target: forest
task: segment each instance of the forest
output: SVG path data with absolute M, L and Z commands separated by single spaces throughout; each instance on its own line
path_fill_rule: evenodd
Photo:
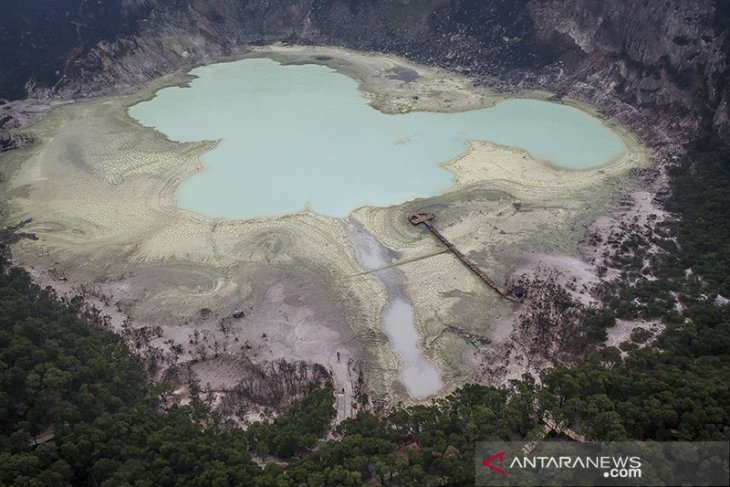
M 59 301 L 52 292 L 35 286 L 25 272 L 10 265 L 5 246 L 0 271 L 0 485 L 35 486 L 71 485 L 94 486 L 328 486 L 389 485 L 408 486 L 473 485 L 474 442 L 497 439 L 512 440 L 531 438 L 538 424 L 535 403 L 591 440 L 730 440 L 730 309 L 716 297 L 730 297 L 730 146 L 710 134 L 692 143 L 687 157 L 672 169 L 672 194 L 666 207 L 675 214 L 664 235 L 651 242 L 665 249 L 652 270 L 655 278 L 641 278 L 630 286 L 607 291 L 605 309 L 585 314 L 581 345 L 585 350 L 578 366 L 543 371 L 540 385 L 526 377 L 501 390 L 471 384 L 426 406 L 398 407 L 380 416 L 364 412 L 330 430 L 335 413 L 332 387 L 325 383 L 269 423 L 255 423 L 245 431 L 206 410 L 205 403 L 195 396 L 189 405 L 165 404 L 171 386 L 148 381 L 141 363 L 116 336 L 95 326 L 91 316 L 85 316 L 79 300 Z M 643 346 L 650 336 L 638 330 L 620 350 L 600 345 L 617 318 L 661 319 L 667 328 L 651 345 Z

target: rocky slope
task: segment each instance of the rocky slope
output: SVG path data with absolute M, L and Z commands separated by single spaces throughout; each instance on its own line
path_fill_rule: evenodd
M 708 119 L 721 134 L 729 132 L 730 86 L 728 75 L 730 4 L 721 0 L 657 0 L 652 2 L 583 0 L 481 0 L 246 0 L 119 0 L 99 2 L 80 0 L 46 0 L 20 3 L 7 8 L 0 22 L 0 97 L 71 97 L 111 92 L 139 85 L 149 78 L 191 65 L 212 61 L 232 53 L 245 44 L 278 41 L 339 44 L 354 48 L 397 53 L 423 63 L 445 66 L 499 88 L 542 88 L 589 102 L 639 129 L 649 125 L 658 130 L 643 133 L 652 142 L 692 132 Z M 0 112 L 0 130 L 19 123 Z

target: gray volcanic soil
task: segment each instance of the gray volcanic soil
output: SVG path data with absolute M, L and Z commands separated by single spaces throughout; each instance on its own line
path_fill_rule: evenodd
M 307 212 L 282 217 L 239 221 L 209 218 L 177 208 L 172 194 L 179 183 L 201 167 L 199 158 L 213 143 L 176 144 L 127 117 L 125 108 L 151 94 L 160 86 L 184 82 L 185 76 L 162 78 L 135 95 L 103 98 L 59 107 L 30 129 L 38 144 L 11 152 L 1 159 L 10 176 L 2 187 L 7 203 L 5 222 L 33 219 L 23 230 L 37 234 L 39 241 L 22 241 L 12 249 L 19 261 L 69 278 L 61 284 L 84 283 L 87 291 L 123 311 L 132 322 L 113 324 L 160 375 L 165 374 L 180 382 L 180 395 L 196 380 L 224 403 L 222 390 L 240 388 L 249 363 L 268 369 L 280 360 L 319 364 L 332 374 L 339 394 L 339 420 L 355 412 L 354 401 L 364 389 L 376 404 L 408 399 L 399 379 L 402 362 L 381 330 L 380 317 L 387 300 L 384 284 L 357 264 L 346 222 Z M 437 212 L 439 229 L 488 272 L 502 281 L 525 251 L 575 252 L 585 226 L 608 209 L 632 168 L 646 164 L 645 149 L 618 124 L 610 125 L 623 136 L 628 151 L 610 166 L 587 171 L 566 171 L 541 163 L 524 153 L 486 143 L 475 143 L 467 154 L 446 166 L 455 174 L 455 187 L 443 195 L 385 208 L 361 208 L 351 216 L 393 251 L 405 282 L 403 292 L 414 306 L 419 343 L 427 358 L 438 367 L 446 385 L 444 393 L 476 377 L 474 366 L 463 358 L 472 351 L 484 355 L 486 363 L 498 359 L 469 337 L 509 341 L 511 323 L 493 322 L 495 315 L 511 316 L 513 311 L 420 229 L 407 223 L 407 212 L 418 207 Z M 256 49 L 251 55 L 267 55 L 289 62 L 323 62 L 357 79 L 374 106 L 388 112 L 469 109 L 492 104 L 501 97 L 473 85 L 468 78 L 387 56 L 368 55 L 340 49 L 274 46 Z M 406 71 L 419 74 L 407 84 L 391 74 Z

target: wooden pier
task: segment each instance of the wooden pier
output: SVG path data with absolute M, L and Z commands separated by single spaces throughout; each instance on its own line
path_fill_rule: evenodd
M 470 259 L 460 251 L 434 227 L 433 222 L 435 215 L 430 213 L 420 212 L 411 212 L 408 216 L 410 223 L 414 225 L 422 224 L 441 242 L 468 268 L 480 278 L 484 282 L 503 297 L 512 301 L 517 301 L 516 297 L 508 290 L 498 284 L 488 276 Z

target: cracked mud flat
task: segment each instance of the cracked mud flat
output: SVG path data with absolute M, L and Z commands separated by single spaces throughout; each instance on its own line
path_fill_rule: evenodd
M 183 346 L 175 365 L 195 364 L 201 383 L 224 389 L 237 381 L 236 358 L 261 363 L 282 359 L 319 363 L 333 373 L 338 400 L 338 421 L 352 414 L 361 371 L 371 400 L 387 404 L 410 400 L 399 379 L 401 361 L 381 329 L 380 318 L 387 301 L 384 284 L 358 264 L 345 221 L 306 212 L 275 218 L 241 221 L 210 218 L 177 208 L 173 195 L 179 183 L 201 168 L 199 156 L 213 147 L 215 142 L 176 144 L 155 131 L 141 127 L 127 116 L 126 109 L 165 86 L 185 83 L 187 76 L 181 73 L 157 80 L 135 95 L 102 98 L 58 107 L 29 129 L 38 142 L 34 146 L 2 155 L 4 224 L 33 219 L 23 230 L 38 235 L 39 241 L 24 240 L 12 248 L 17 261 L 47 271 L 111 297 L 108 301 L 130 318 L 132 327 L 161 326 L 161 335 L 150 341 L 170 366 L 170 347 Z M 500 299 L 421 228 L 411 226 L 405 218 L 409 210 L 422 209 L 437 213 L 436 227 L 498 282 L 503 280 L 531 253 L 577 255 L 578 242 L 589 224 L 608 211 L 630 181 L 630 169 L 646 164 L 648 153 L 625 129 L 612 125 L 626 143 L 626 153 L 606 167 L 581 171 L 558 169 L 517 150 L 476 141 L 465 155 L 445 166 L 454 173 L 454 186 L 444 194 L 385 208 L 364 207 L 349 216 L 394 252 L 393 262 L 403 274 L 402 291 L 413 305 L 421 350 L 441 371 L 445 393 L 474 378 L 476 366 L 467 358 L 475 349 L 489 362 L 490 347 L 466 337 L 487 337 L 496 345 L 508 338 L 516 306 Z M 267 56 L 283 63 L 322 63 L 356 79 L 373 106 L 389 114 L 415 110 L 454 111 L 489 106 L 502 98 L 453 73 L 412 64 L 400 58 L 329 48 L 271 46 L 255 49 L 249 56 Z M 228 357 L 207 368 L 198 364 L 217 358 Z M 190 343 L 195 330 L 208 339 Z M 246 315 L 240 319 L 227 319 L 239 309 Z M 545 99 L 545 93 L 519 94 Z

